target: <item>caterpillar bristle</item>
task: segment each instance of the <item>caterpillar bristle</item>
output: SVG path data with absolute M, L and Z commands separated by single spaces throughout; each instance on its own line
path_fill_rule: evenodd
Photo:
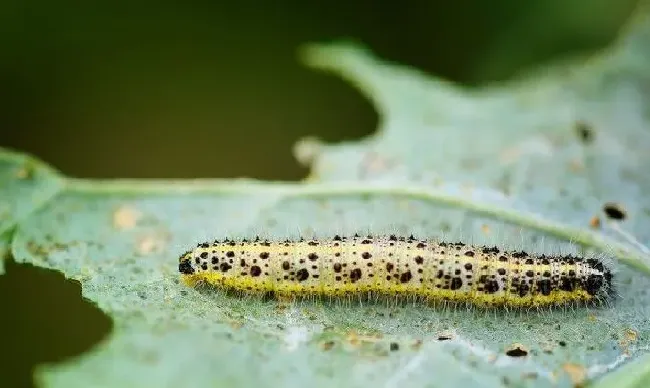
M 209 284 L 223 289 L 239 291 L 247 295 L 294 299 L 356 299 L 360 302 L 377 300 L 388 296 L 404 303 L 425 303 L 444 308 L 450 305 L 499 309 L 580 306 L 600 307 L 609 306 L 616 294 L 610 269 L 600 260 L 569 255 L 536 255 L 521 251 L 506 251 L 494 246 L 475 246 L 463 243 L 418 239 L 414 236 L 377 236 L 356 234 L 352 237 L 336 235 L 330 239 L 303 239 L 270 241 L 256 236 L 253 241 L 228 239 L 210 244 L 201 242 L 195 249 L 185 252 L 179 259 L 179 272 L 187 285 Z

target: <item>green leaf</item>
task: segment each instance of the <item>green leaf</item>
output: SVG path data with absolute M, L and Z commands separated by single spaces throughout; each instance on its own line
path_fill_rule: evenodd
M 439 230 L 438 220 L 461 220 L 471 227 L 471 219 L 457 209 L 440 207 L 435 195 L 408 196 L 402 192 L 350 186 L 334 189 L 326 185 L 267 184 L 244 181 L 194 183 L 85 182 L 73 181 L 56 199 L 20 225 L 13 238 L 15 258 L 63 271 L 68 277 L 82 281 L 84 295 L 113 317 L 117 326 L 111 339 L 89 354 L 65 366 L 47 367 L 42 375 L 47 386 L 79 386 L 99 381 L 108 385 L 136 385 L 193 383 L 247 385 L 273 381 L 277 386 L 301 378 L 329 384 L 356 380 L 374 384 L 386 381 L 426 383 L 433 373 L 446 383 L 478 381 L 499 385 L 502 380 L 525 381 L 531 378 L 547 380 L 566 363 L 576 358 L 593 368 L 630 351 L 633 355 L 638 344 L 618 345 L 633 327 L 641 339 L 648 328 L 647 317 L 638 310 L 645 297 L 646 279 L 625 270 L 621 276 L 635 280 L 620 291 L 627 297 L 613 308 L 602 310 L 561 310 L 536 313 L 482 313 L 477 311 L 437 310 L 423 306 L 394 306 L 388 301 L 368 305 L 306 302 L 290 305 L 188 289 L 178 284 L 176 255 L 197 242 L 225 234 L 242 235 L 259 232 L 273 236 L 287 236 L 287 225 L 294 225 L 305 233 L 328 233 L 341 224 L 362 227 L 358 220 L 366 220 L 377 230 Z M 515 341 L 524 344 L 531 354 L 526 361 L 511 360 L 503 351 Z M 255 373 L 247 373 L 251 364 L 265 366 Z M 397 343 L 401 350 L 390 353 L 390 343 Z M 197 364 L 206 366 L 196 372 Z
M 634 22 L 609 53 L 584 63 L 565 64 L 512 83 L 478 90 L 465 90 L 409 69 L 382 62 L 356 45 L 311 46 L 304 54 L 310 65 L 339 73 L 366 93 L 379 109 L 383 121 L 377 134 L 358 142 L 327 146 L 311 139 L 296 146 L 296 157 L 313 167 L 309 183 L 258 182 L 249 180 L 167 181 L 88 181 L 61 177 L 30 157 L 6 152 L 0 155 L 0 181 L 11 209 L 1 224 L 16 260 L 54 269 L 82 282 L 83 294 L 115 320 L 114 333 L 93 350 L 63 364 L 40 366 L 35 373 L 43 387 L 108 386 L 400 386 L 570 386 L 600 377 L 625 362 L 643 355 L 650 345 L 648 257 L 641 242 L 650 242 L 650 198 L 648 110 L 650 13 L 644 2 Z M 438 309 L 414 303 L 308 300 L 290 303 L 188 288 L 178 282 L 177 255 L 201 241 L 258 234 L 281 239 L 296 235 L 327 235 L 370 231 L 374 233 L 398 232 L 549 252 L 606 253 L 614 269 L 620 299 L 607 308 L 495 312 L 467 309 Z M 607 222 L 600 209 L 605 201 L 618 201 L 627 211 L 627 219 L 617 223 Z M 35 166 L 27 184 L 15 170 L 25 163 Z M 526 351 L 526 357 L 510 357 L 505 351 L 515 345 Z M 601 229 L 591 230 L 588 222 L 595 215 L 602 217 Z M 637 375 L 648 374 L 642 365 Z
M 595 384 L 592 385 L 592 388 L 605 388 L 619 386 L 633 388 L 642 388 L 647 386 L 650 379 L 650 354 L 646 354 L 603 378 Z
M 0 275 L 4 272 L 3 260 L 8 249 L 12 229 L 21 221 L 45 204 L 62 189 L 63 182 L 58 173 L 43 163 L 28 156 L 0 148 L 0 190 L 1 194 L 0 199 Z

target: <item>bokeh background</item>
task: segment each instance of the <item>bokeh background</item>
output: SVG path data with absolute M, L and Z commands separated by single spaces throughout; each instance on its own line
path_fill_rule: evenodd
M 316 136 L 328 142 L 358 139 L 375 131 L 377 112 L 356 90 L 334 76 L 312 71 L 300 64 L 296 52 L 302 44 L 347 39 L 360 41 L 384 59 L 417 67 L 431 74 L 474 88 L 504 79 L 563 56 L 588 54 L 610 44 L 638 1 L 634 0 L 564 0 L 360 1 L 243 0 L 239 1 L 93 1 L 1 0 L 0 5 L 0 145 L 36 155 L 71 176 L 100 178 L 129 177 L 139 178 L 248 177 L 263 179 L 300 180 L 308 173 L 296 163 L 291 152 L 293 144 L 304 136 Z M 0 356 L 0 387 L 32 386 L 31 369 L 39 363 L 60 361 L 82 353 L 110 331 L 111 320 L 80 296 L 80 286 L 53 272 L 14 263 L 6 257 L 7 274 L 0 277 Z
M 472 86 L 508 78 L 525 69 L 563 55 L 590 52 L 610 42 L 635 5 L 636 0 L 556 0 L 368 1 L 247 0 L 243 1 L 89 1 L 3 0 L 0 4 L 0 144 L 33 153 L 68 174 L 81 177 L 247 177 L 297 180 L 307 175 L 293 158 L 290 147 L 301 137 L 315 135 L 327 141 L 356 139 L 374 131 L 378 119 L 371 105 L 339 78 L 313 71 L 299 64 L 296 53 L 301 44 L 346 39 L 358 40 L 385 59 L 418 67 L 432 74 Z

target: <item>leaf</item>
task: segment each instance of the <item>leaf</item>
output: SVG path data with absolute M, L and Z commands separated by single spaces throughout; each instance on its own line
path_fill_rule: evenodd
M 647 386 L 648 382 L 650 378 L 648 365 L 650 364 L 650 354 L 645 354 L 632 362 L 601 379 L 598 383 L 593 385 L 592 388 L 603 388 L 617 386 L 640 388 Z
M 565 65 L 504 85 L 470 91 L 373 58 L 369 52 L 352 45 L 313 46 L 304 54 L 311 65 L 337 72 L 362 89 L 376 105 L 384 121 L 376 134 L 359 142 L 328 146 L 311 140 L 297 146 L 297 157 L 312 166 L 311 181 L 297 184 L 243 180 L 175 181 L 90 181 L 59 177 L 43 164 L 28 157 L 6 152 L 0 156 L 0 176 L 12 209 L 3 222 L 15 260 L 55 269 L 82 283 L 84 294 L 115 320 L 114 333 L 92 351 L 64 364 L 43 366 L 36 371 L 37 380 L 46 387 L 105 386 L 321 386 L 505 386 L 573 386 L 595 378 L 648 350 L 650 334 L 647 257 L 640 242 L 650 241 L 648 151 L 650 144 L 647 111 L 649 12 L 644 2 L 634 23 L 609 53 L 585 63 Z M 609 308 L 498 312 L 435 308 L 386 300 L 371 302 L 312 300 L 289 303 L 232 295 L 218 291 L 188 289 L 177 281 L 177 256 L 197 243 L 227 236 L 260 235 L 281 238 L 293 235 L 325 235 L 365 231 L 406 233 L 525 248 L 543 252 L 604 250 L 622 261 L 613 261 L 620 298 Z M 600 213 L 604 200 L 621 202 L 629 217 L 620 223 L 604 222 L 601 230 L 589 230 L 589 218 Z M 33 165 L 32 184 L 22 183 L 15 170 L 26 163 Z M 524 357 L 506 355 L 514 345 Z
M 476 90 L 466 89 L 434 79 L 414 70 L 381 62 L 359 46 L 348 44 L 307 47 L 301 54 L 312 67 L 343 76 L 374 102 L 380 117 L 380 125 L 377 133 L 361 141 L 338 145 L 326 145 L 310 137 L 296 147 L 296 157 L 312 168 L 310 181 L 326 182 L 345 181 L 416 181 L 441 187 L 460 195 L 477 190 L 476 197 L 510 202 L 508 206 L 531 209 L 568 225 L 586 227 L 592 215 L 598 215 L 604 201 L 619 201 L 640 220 L 646 220 L 650 213 L 650 201 L 646 194 L 650 188 L 650 176 L 646 168 L 650 161 L 650 132 L 648 128 L 648 86 L 650 82 L 650 27 L 646 0 L 640 6 L 635 20 L 612 48 L 600 56 L 551 68 L 544 68 L 528 77 L 517 81 Z M 635 224 L 634 233 L 640 241 L 650 241 L 650 228 Z
M 3 260 L 7 251 L 10 238 L 10 232 L 17 224 L 46 203 L 61 190 L 63 182 L 56 171 L 42 163 L 28 157 L 5 149 L 0 155 L 0 188 L 2 192 L 0 199 L 0 275 L 4 272 Z

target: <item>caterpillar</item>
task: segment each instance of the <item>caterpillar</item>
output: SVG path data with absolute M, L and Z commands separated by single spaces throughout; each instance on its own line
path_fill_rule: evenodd
M 365 295 L 371 293 L 393 296 L 418 297 L 429 302 L 458 302 L 483 307 L 537 307 L 567 305 L 573 303 L 599 305 L 611 299 L 614 294 L 611 271 L 600 261 L 592 258 L 586 259 L 570 255 L 560 256 L 532 255 L 522 251 L 502 251 L 496 247 L 467 245 L 460 242 L 453 243 L 387 235 L 342 237 L 336 234 L 332 239 L 271 241 L 265 240 L 227 240 L 201 244 L 180 256 L 178 269 L 185 284 L 192 286 L 205 283 L 222 288 L 250 293 L 266 293 L 281 297 Z

